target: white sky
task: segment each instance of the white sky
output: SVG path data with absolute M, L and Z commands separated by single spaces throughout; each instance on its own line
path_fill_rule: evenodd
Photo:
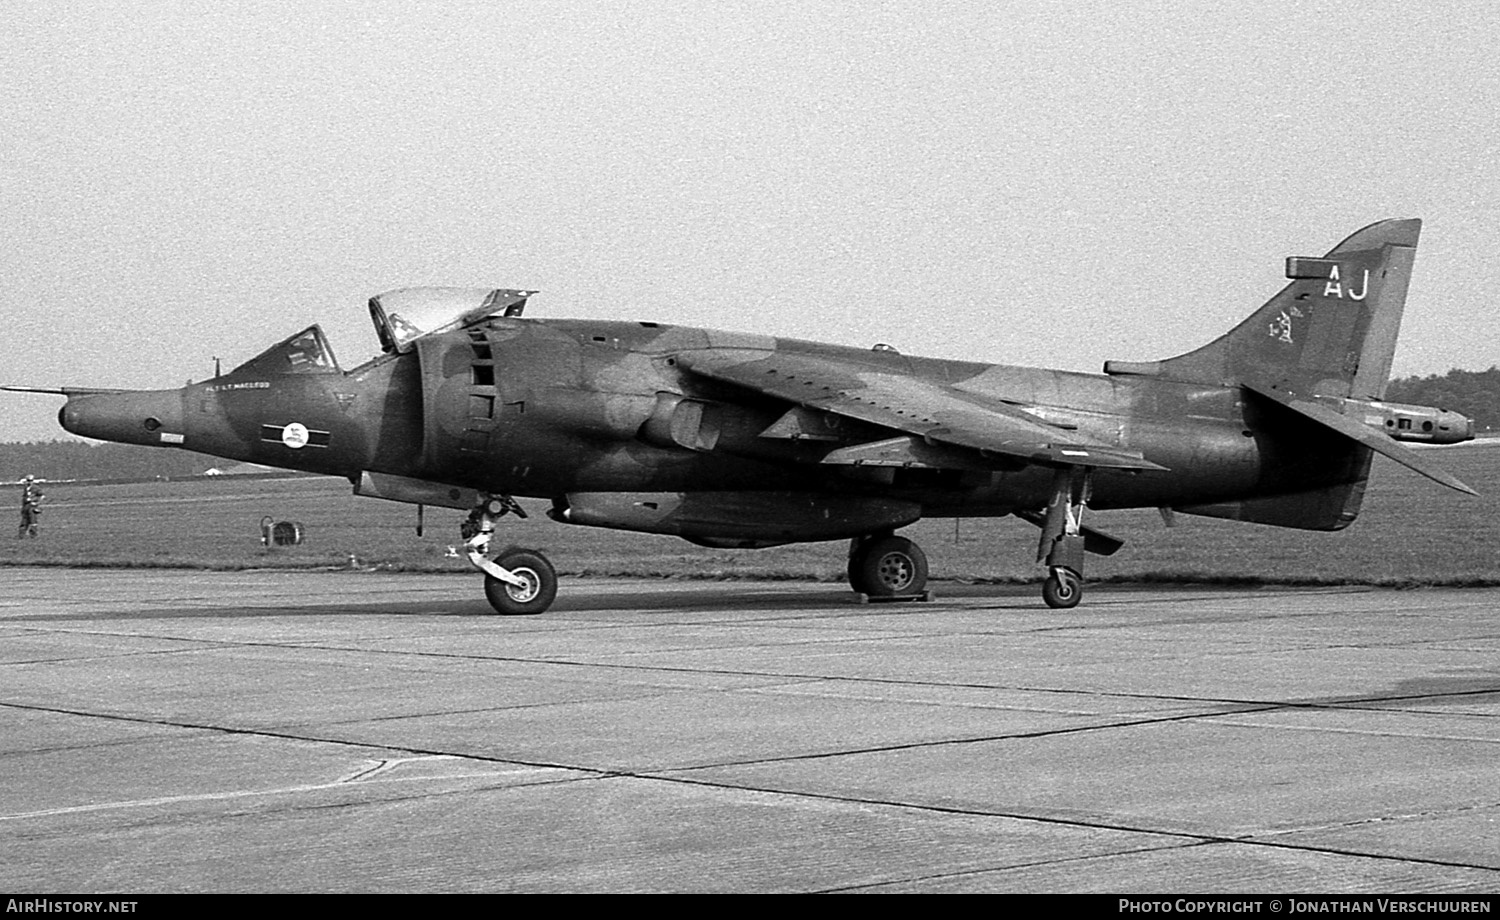
M 1096 372 L 1105 359 L 1150 360 L 1180 353 L 1218 336 L 1281 287 L 1284 256 L 1320 254 L 1361 226 L 1387 216 L 1426 220 L 1394 373 L 1427 374 L 1500 363 L 1490 295 L 1500 284 L 1500 6 L 1404 0 L 1078 3 L 644 2 L 57 3 L 4 0 L 0 47 L 0 383 L 159 388 L 209 376 L 216 354 L 227 369 L 303 326 L 321 321 L 346 368 L 378 350 L 363 303 L 380 290 L 423 284 L 538 288 L 527 315 L 657 320 L 862 345 L 884 340 L 909 353 Z M 0 392 L 0 440 L 58 437 L 59 397 Z

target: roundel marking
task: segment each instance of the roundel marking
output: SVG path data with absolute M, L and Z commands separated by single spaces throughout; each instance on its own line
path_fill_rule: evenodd
M 309 431 L 302 423 L 293 422 L 284 427 L 282 434 L 282 441 L 289 449 L 302 449 L 309 441 Z

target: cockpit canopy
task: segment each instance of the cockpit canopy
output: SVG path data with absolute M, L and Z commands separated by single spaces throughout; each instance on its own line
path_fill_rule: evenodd
M 430 334 L 456 329 L 495 315 L 520 316 L 527 299 L 534 291 L 507 289 L 416 287 L 387 292 L 370 298 L 369 310 L 384 353 L 407 353 L 417 339 Z
M 334 374 L 342 372 L 320 325 L 313 325 L 285 339 L 235 368 L 229 376 L 256 376 L 265 377 L 298 374 Z

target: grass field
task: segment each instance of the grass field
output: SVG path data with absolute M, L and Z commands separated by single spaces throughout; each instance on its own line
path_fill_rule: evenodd
M 449 557 L 463 512 L 427 508 L 425 537 L 415 535 L 415 507 L 353 496 L 346 481 L 332 478 L 250 479 L 225 478 L 184 482 L 94 486 L 50 484 L 38 540 L 0 539 L 0 564 L 234 569 L 288 567 L 474 572 L 463 559 Z M 1458 495 L 1378 457 L 1361 518 L 1341 533 L 1313 533 L 1180 515 L 1169 530 L 1154 510 L 1093 513 L 1087 521 L 1128 541 L 1114 558 L 1089 557 L 1089 581 L 1245 582 L 1275 584 L 1500 585 L 1500 449 L 1465 447 L 1430 454 L 1484 494 L 1479 499 Z M 838 542 L 745 551 L 706 550 L 677 539 L 555 524 L 544 517 L 545 501 L 523 501 L 531 518 L 504 520 L 497 539 L 543 550 L 562 574 L 698 578 L 773 578 L 842 581 L 847 544 Z M 1043 574 L 1033 563 L 1038 530 L 1015 518 L 995 520 L 923 521 L 901 532 L 923 544 L 935 580 L 1036 580 Z M 260 519 L 264 516 L 303 523 L 306 539 L 301 546 L 264 548 L 260 543 Z M 12 493 L 12 522 L 19 521 L 19 489 Z

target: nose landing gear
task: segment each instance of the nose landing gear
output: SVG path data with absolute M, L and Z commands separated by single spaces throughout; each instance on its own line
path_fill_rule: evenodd
M 510 546 L 501 552 L 491 564 L 505 572 L 510 578 L 503 578 L 486 571 L 485 593 L 492 607 L 499 613 L 506 615 L 531 615 L 543 613 L 555 599 L 557 588 L 557 577 L 553 566 L 541 553 Z
M 538 551 L 509 546 L 490 558 L 489 549 L 497 521 L 509 512 L 525 519 L 525 511 L 508 495 L 486 497 L 473 511 L 460 528 L 469 562 L 485 574 L 485 593 L 492 607 L 502 615 L 536 615 L 548 609 L 555 598 L 557 590 L 557 576 L 551 563 Z

